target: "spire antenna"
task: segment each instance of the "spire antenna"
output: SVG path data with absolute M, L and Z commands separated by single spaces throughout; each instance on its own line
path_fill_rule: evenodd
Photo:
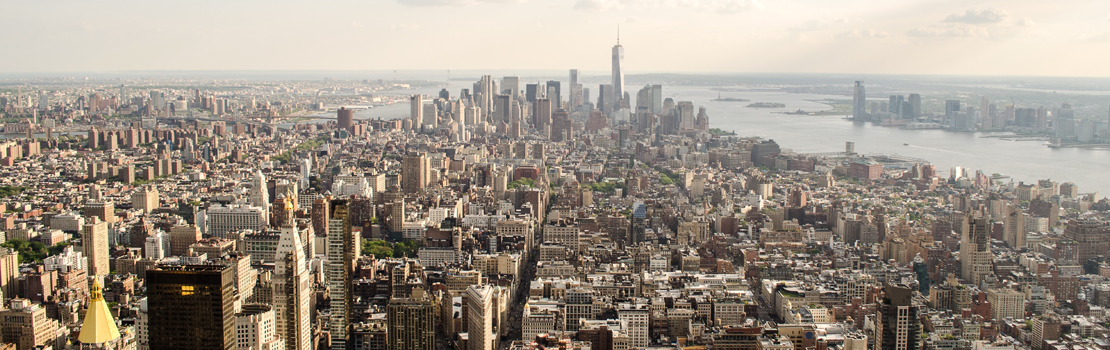
M 617 26 L 617 45 L 621 45 L 619 43 L 619 23 Z

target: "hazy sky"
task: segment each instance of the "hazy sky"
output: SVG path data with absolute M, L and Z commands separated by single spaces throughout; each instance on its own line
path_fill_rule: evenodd
M 0 5 L 0 48 L 0 72 L 97 72 L 127 70 L 276 70 L 557 69 L 608 70 L 610 50 L 619 24 L 628 73 L 659 72 L 809 72 L 879 74 L 946 74 L 1110 76 L 1110 0 L 527 0 L 183 1 L 57 1 L 3 1 Z

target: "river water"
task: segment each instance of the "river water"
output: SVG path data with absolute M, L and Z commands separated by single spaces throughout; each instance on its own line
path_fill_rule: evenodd
M 983 137 L 992 133 L 961 133 L 938 130 L 910 130 L 853 123 L 842 116 L 803 116 L 774 113 L 802 109 L 808 111 L 829 110 L 830 106 L 815 101 L 829 99 L 848 100 L 850 96 L 757 91 L 745 92 L 722 92 L 720 96 L 747 99 L 751 102 L 716 102 L 718 92 L 708 87 L 680 86 L 663 86 L 664 98 L 670 97 L 677 101 L 692 101 L 694 105 L 705 107 L 710 118 L 710 127 L 736 132 L 739 136 L 756 136 L 775 140 L 782 147 L 802 153 L 844 151 L 845 142 L 855 142 L 855 151 L 864 154 L 874 153 L 895 154 L 925 159 L 936 165 L 941 176 L 947 176 L 951 167 L 960 166 L 971 171 L 980 170 L 987 174 L 998 173 L 1011 177 L 1014 181 L 1034 182 L 1040 179 L 1051 179 L 1059 183 L 1072 182 L 1078 185 L 1080 193 L 1099 192 L 1100 198 L 1110 193 L 1110 151 L 1069 148 L 1054 149 L 1046 147 L 1044 141 L 1013 141 Z M 357 119 L 390 119 L 408 116 L 409 110 L 407 102 L 355 112 Z M 787 106 L 779 109 L 744 107 L 752 102 L 777 102 Z M 471 88 L 470 83 L 452 81 L 448 88 L 453 97 L 463 88 Z M 437 88 L 395 92 L 403 94 L 420 92 L 429 96 L 439 94 Z M 629 86 L 625 89 L 633 96 L 638 88 Z

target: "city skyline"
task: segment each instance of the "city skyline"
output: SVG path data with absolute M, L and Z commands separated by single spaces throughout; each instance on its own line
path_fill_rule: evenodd
M 3 73 L 99 72 L 129 70 L 271 70 L 562 69 L 574 67 L 588 71 L 607 71 L 604 54 L 614 43 L 618 24 L 623 32 L 622 45 L 629 48 L 626 72 L 715 72 L 1010 75 L 1057 76 L 1110 76 L 1099 60 L 1110 40 L 1110 4 L 1077 0 L 1041 4 L 1031 1 L 909 2 L 849 1 L 826 4 L 807 1 L 702 0 L 696 1 L 571 0 L 550 2 L 469 0 L 403 0 L 366 4 L 347 3 L 263 6 L 250 2 L 204 6 L 145 4 L 138 6 L 73 3 L 62 6 L 25 3 L 3 5 L 12 13 L 26 13 L 0 25 L 4 31 L 22 33 L 0 39 L 6 47 L 25 48 L 22 54 L 0 58 Z M 514 50 L 503 50 L 481 38 L 486 33 L 500 33 L 498 39 L 513 43 Z M 437 52 L 456 52 L 449 60 L 442 60 Z M 572 21 L 548 21 L 543 18 L 566 18 Z
M 313 4 L 193 2 L 173 5 L 108 0 L 91 5 L 80 1 L 11 5 L 19 15 L 0 45 L 25 49 L 0 58 L 0 139 L 0 346 L 5 350 L 629 350 L 652 349 L 779 350 L 1028 350 L 1105 349 L 1110 340 L 1110 182 L 1109 75 L 1103 78 L 1101 35 L 1110 43 L 1109 19 L 1086 14 L 1110 10 L 1110 3 L 969 0 L 846 1 L 778 0 L 401 0 Z M 93 73 L 35 73 L 43 69 L 104 69 Z M 1092 34 L 1068 41 L 1059 38 L 1083 30 Z M 872 73 L 802 73 L 821 69 Z M 1060 10 L 1089 4 L 1080 15 Z

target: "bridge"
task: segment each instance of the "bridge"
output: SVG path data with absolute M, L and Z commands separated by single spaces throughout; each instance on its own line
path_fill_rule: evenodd
M 257 126 L 272 126 L 270 123 L 260 122 L 242 118 L 227 119 L 207 117 L 171 116 L 173 117 L 158 117 L 157 119 L 161 121 L 167 121 L 171 120 L 178 121 L 185 121 L 194 120 L 210 122 L 232 122 L 249 124 Z

